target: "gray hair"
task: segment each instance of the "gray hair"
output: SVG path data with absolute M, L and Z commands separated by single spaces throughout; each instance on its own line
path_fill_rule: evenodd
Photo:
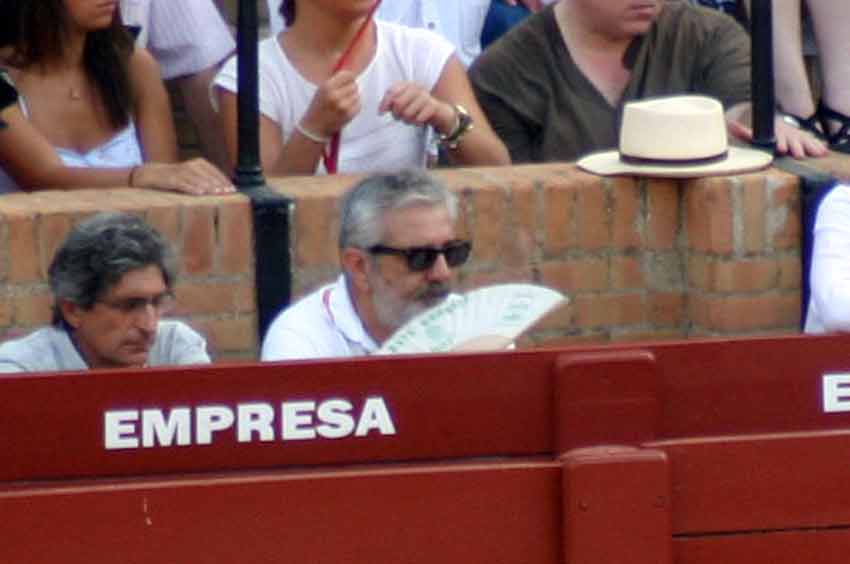
M 383 221 L 386 214 L 394 210 L 417 206 L 445 206 L 453 223 L 457 218 L 457 197 L 441 182 L 426 172 L 418 170 L 409 170 L 393 174 L 373 175 L 363 180 L 346 193 L 341 203 L 341 223 L 339 237 L 339 248 L 352 247 L 366 249 L 381 242 L 384 228 Z
M 58 326 L 64 321 L 59 306 L 60 300 L 68 300 L 85 309 L 89 309 L 130 271 L 150 266 L 159 267 L 168 290 L 172 289 L 176 275 L 176 263 L 172 248 L 160 234 L 140 218 L 130 214 L 109 212 L 96 214 L 73 228 L 55 255 L 48 271 L 49 285 L 54 296 L 53 323 Z

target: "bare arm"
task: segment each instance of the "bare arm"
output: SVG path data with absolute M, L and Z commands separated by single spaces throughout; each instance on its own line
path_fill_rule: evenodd
M 219 66 L 215 65 L 194 74 L 175 78 L 174 82 L 180 90 L 184 106 L 197 133 L 202 153 L 213 163 L 223 170 L 227 170 L 227 154 L 224 146 L 221 142 L 221 130 L 220 123 L 210 102 L 209 87 L 218 70 Z
M 168 94 L 161 79 L 158 65 L 149 52 L 143 49 L 136 49 L 131 58 L 129 66 L 135 111 L 134 118 L 145 161 L 176 162 L 178 158 L 177 141 Z
M 361 109 L 359 94 L 354 75 L 348 71 L 339 71 L 319 88 L 306 112 L 299 123 L 300 128 L 318 139 L 330 139 L 332 135 L 353 119 Z M 279 124 L 266 116 L 260 115 L 260 126 L 261 164 L 269 175 L 311 175 L 315 173 L 326 143 L 312 139 L 300 131 L 295 131 L 287 141 L 283 139 Z M 219 103 L 227 149 L 231 164 L 235 164 L 238 150 L 237 121 L 237 95 L 218 87 Z
M 199 159 L 185 163 L 176 164 L 158 163 L 147 163 L 138 167 L 98 168 L 65 166 L 54 149 L 39 131 L 34 128 L 16 105 L 0 112 L 0 117 L 8 125 L 0 131 L 0 161 L 4 170 L 25 190 L 88 188 L 110 188 L 130 186 L 180 192 L 191 194 L 213 194 L 234 192 L 233 186 L 225 179 L 219 183 L 211 171 L 212 165 Z
M 383 99 L 380 107 L 381 111 L 390 111 L 398 120 L 417 125 L 430 125 L 439 133 L 444 135 L 450 133 L 456 124 L 457 117 L 454 107 L 457 103 L 466 108 L 473 119 L 474 126 L 462 139 L 457 149 L 448 153 L 453 163 L 468 165 L 503 165 L 510 164 L 510 158 L 504 145 L 494 132 L 473 94 L 465 69 L 456 56 L 452 55 L 445 66 L 436 85 L 430 94 L 414 83 L 398 83 L 390 88 Z
M 453 54 L 433 91 L 435 98 L 450 104 L 460 104 L 468 110 L 474 121 L 474 128 L 464 137 L 457 150 L 448 155 L 453 162 L 468 165 L 511 165 L 511 159 L 504 144 L 495 133 L 475 97 L 465 70 L 459 60 Z M 437 129 L 441 133 L 448 133 L 445 129 Z M 453 116 L 451 124 L 455 124 Z

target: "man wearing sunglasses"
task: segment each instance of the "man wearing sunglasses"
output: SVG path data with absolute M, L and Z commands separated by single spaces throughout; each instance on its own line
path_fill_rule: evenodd
M 77 370 L 205 363 L 210 362 L 204 339 L 182 322 L 160 320 L 173 303 L 173 286 L 176 274 L 173 251 L 161 235 L 137 217 L 122 213 L 101 213 L 83 222 L 73 229 L 56 254 L 49 269 L 49 285 L 54 296 L 53 325 L 38 330 L 25 337 L 0 345 L 0 372 L 20 372 Z
M 345 195 L 341 204 L 341 224 L 339 238 L 339 255 L 343 272 L 335 282 L 318 289 L 278 315 L 270 327 L 262 345 L 261 360 L 358 356 L 372 353 L 396 330 L 409 319 L 444 300 L 452 291 L 456 268 L 467 262 L 472 244 L 456 236 L 457 203 L 455 195 L 433 177 L 422 171 L 407 171 L 396 174 L 371 176 L 358 184 Z

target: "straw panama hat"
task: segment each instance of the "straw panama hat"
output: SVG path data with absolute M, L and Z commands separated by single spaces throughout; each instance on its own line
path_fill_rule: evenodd
M 768 166 L 772 162 L 773 156 L 766 152 L 748 148 L 730 147 L 728 143 L 726 123 L 722 105 L 718 100 L 704 96 L 682 95 L 628 102 L 624 108 L 618 151 L 597 152 L 580 159 L 577 164 L 581 169 L 600 175 L 634 175 L 677 178 L 728 174 L 754 171 Z

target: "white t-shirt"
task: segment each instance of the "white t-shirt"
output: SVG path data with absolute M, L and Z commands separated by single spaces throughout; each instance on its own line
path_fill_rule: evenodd
M 454 49 L 446 40 L 427 30 L 418 30 L 384 22 L 377 22 L 377 50 L 374 58 L 357 79 L 362 105 L 361 112 L 342 129 L 338 169 L 340 173 L 371 172 L 392 172 L 426 165 L 428 132 L 426 128 L 411 126 L 396 120 L 389 114 L 379 114 L 378 107 L 386 91 L 398 81 L 412 81 L 430 91 L 435 87 Z M 291 63 L 274 36 L 259 42 L 259 104 L 261 112 L 279 125 L 284 143 L 292 135 L 317 91 L 317 86 L 305 79 Z M 227 62 L 216 78 L 215 85 L 232 92 L 237 92 L 237 64 L 235 57 Z M 320 162 L 316 172 L 322 174 L 326 173 L 324 164 Z
M 352 304 L 344 276 L 340 275 L 337 281 L 313 292 L 279 314 L 270 325 L 263 342 L 261 352 L 261 361 L 363 356 L 374 352 L 378 346 L 365 329 Z
M 808 306 L 805 329 L 805 333 L 822 333 L 836 331 L 850 331 L 850 185 L 838 185 L 823 199 L 818 210 L 814 227 L 814 242 L 812 254 L 810 277 L 811 294 Z

